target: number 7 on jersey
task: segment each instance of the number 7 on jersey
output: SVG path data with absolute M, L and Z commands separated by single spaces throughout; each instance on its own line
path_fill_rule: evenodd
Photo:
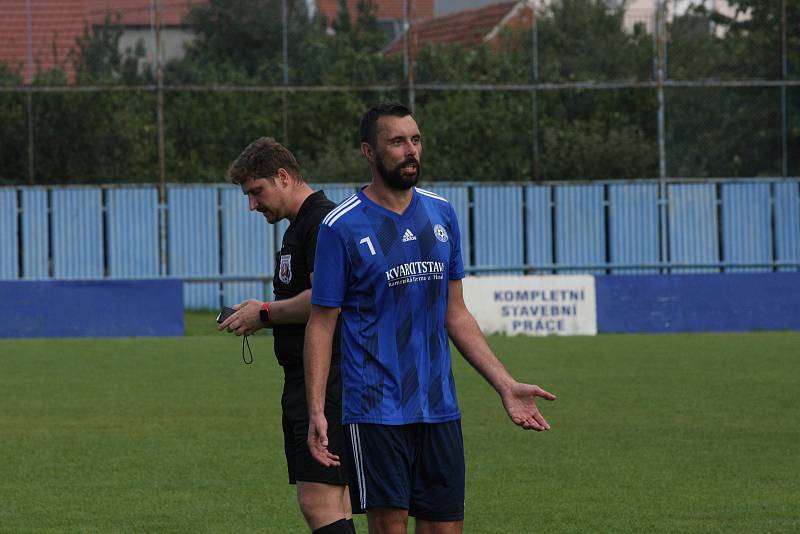
M 360 240 L 359 243 L 362 244 L 366 243 L 370 251 L 371 255 L 376 255 L 376 252 L 371 241 L 369 237 L 367 236 Z

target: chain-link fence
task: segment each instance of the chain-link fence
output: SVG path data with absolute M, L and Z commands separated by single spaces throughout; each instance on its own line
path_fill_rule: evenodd
M 310 181 L 359 182 L 365 175 L 358 148 L 357 120 L 369 104 L 388 99 L 404 101 L 416 112 L 425 140 L 424 176 L 433 180 L 546 180 L 790 176 L 800 176 L 800 12 L 800 3 L 792 0 L 628 0 L 553 0 L 502 4 L 465 14 L 442 14 L 417 0 L 339 2 L 337 14 L 325 16 L 322 0 L 211 0 L 188 7 L 185 0 L 145 0 L 145 11 L 89 12 L 69 54 L 58 50 L 45 19 L 66 15 L 47 13 L 29 0 L 14 2 L 25 52 L 21 61 L 6 60 L 0 74 L 0 184 L 203 182 L 223 179 L 228 163 L 254 138 L 268 134 L 286 143 L 298 156 Z M 52 41 L 52 54 L 39 50 Z

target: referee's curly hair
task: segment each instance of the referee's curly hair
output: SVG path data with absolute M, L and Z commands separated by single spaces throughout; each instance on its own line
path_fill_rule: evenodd
M 261 137 L 248 145 L 229 167 L 228 174 L 228 180 L 235 185 L 239 185 L 252 178 L 263 178 L 273 180 L 278 173 L 278 169 L 284 168 L 295 182 L 304 182 L 297 160 L 291 151 L 270 137 Z

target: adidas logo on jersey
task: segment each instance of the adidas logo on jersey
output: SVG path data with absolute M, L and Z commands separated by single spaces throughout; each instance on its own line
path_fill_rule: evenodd
M 417 239 L 414 235 L 410 230 L 411 229 L 406 229 L 401 242 L 405 242 L 412 241 Z

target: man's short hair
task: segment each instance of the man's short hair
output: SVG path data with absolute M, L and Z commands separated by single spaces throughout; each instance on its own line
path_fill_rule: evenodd
M 393 116 L 401 118 L 407 116 L 413 116 L 410 110 L 402 104 L 390 102 L 391 103 L 381 103 L 374 106 L 367 111 L 362 117 L 360 124 L 360 141 L 374 147 L 377 142 L 377 123 L 378 119 L 384 116 Z
M 251 178 L 264 178 L 273 180 L 280 168 L 284 168 L 296 183 L 304 181 L 300 171 L 299 165 L 293 154 L 285 147 L 270 137 L 261 137 L 248 145 L 230 166 L 228 173 L 228 178 L 233 184 L 240 185 Z

